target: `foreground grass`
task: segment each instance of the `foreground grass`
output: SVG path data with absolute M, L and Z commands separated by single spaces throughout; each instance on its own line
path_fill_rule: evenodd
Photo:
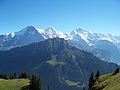
M 21 90 L 22 87 L 29 85 L 29 80 L 27 79 L 14 79 L 10 80 L 0 79 L 0 90 Z
M 94 85 L 95 89 L 96 90 L 120 90 L 120 73 L 119 73 L 115 75 L 110 74 L 99 77 L 99 78 L 95 83 L 95 87 Z

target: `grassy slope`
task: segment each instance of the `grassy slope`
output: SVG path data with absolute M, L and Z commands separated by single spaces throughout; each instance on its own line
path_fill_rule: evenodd
M 27 79 L 18 79 L 8 80 L 0 79 L 0 90 L 19 90 L 23 87 L 29 85 L 29 80 Z
M 110 74 L 101 76 L 95 83 L 95 86 L 94 86 L 96 90 L 120 90 L 120 73 L 119 73 L 115 75 Z

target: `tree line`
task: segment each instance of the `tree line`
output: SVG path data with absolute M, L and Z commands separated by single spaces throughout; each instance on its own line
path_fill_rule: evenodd
M 29 75 L 25 72 L 20 73 L 17 77 L 17 74 L 15 73 L 13 73 L 9 75 L 5 73 L 0 73 L 0 78 L 3 79 L 20 79 L 24 78 L 28 79 L 31 78 L 27 76 Z
M 88 88 L 88 90 L 95 90 L 94 87 L 94 85 L 96 81 L 100 76 L 101 74 L 99 70 L 98 70 L 94 76 L 94 73 L 92 72 L 89 79 Z M 115 74 L 119 73 L 119 68 L 116 68 L 114 72 L 113 71 L 112 75 L 117 75 Z M 85 88 L 82 89 L 85 90 Z
M 30 82 L 30 85 L 22 88 L 21 90 L 42 90 L 42 85 L 43 87 L 42 82 L 42 81 L 40 77 L 34 74 L 31 75 L 25 72 L 22 72 L 18 75 L 15 73 L 8 75 L 6 73 L 2 73 L 0 74 L 0 78 L 5 79 L 29 79 L 30 80 L 29 84 Z M 90 76 L 88 86 L 88 90 L 95 90 L 94 87 L 94 85 L 97 79 L 99 79 L 99 78 L 101 74 L 99 70 L 95 73 L 97 74 L 95 74 L 92 72 Z M 113 75 L 117 75 L 115 74 L 119 73 L 119 68 L 118 68 L 111 74 Z M 48 85 L 46 88 L 46 90 L 51 90 L 50 86 Z M 85 90 L 85 87 L 83 87 L 83 90 Z
M 42 82 L 41 78 L 37 75 L 33 74 L 31 75 L 25 72 L 21 72 L 18 76 L 16 73 L 11 73 L 13 74 L 8 75 L 5 73 L 0 73 L 0 78 L 3 79 L 9 80 L 12 79 L 28 79 L 31 81 L 29 82 L 30 84 L 31 85 L 27 86 L 24 87 L 20 89 L 22 90 L 42 90 Z M 51 90 L 49 84 L 46 88 L 46 90 Z

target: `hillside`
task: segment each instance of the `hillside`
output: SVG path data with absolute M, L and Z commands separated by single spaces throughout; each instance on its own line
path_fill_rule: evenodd
M 96 90 L 120 90 L 120 73 L 119 73 L 115 75 L 110 74 L 104 75 L 100 77 L 99 78 L 95 83 L 95 87 L 94 85 L 95 89 Z
M 29 80 L 27 79 L 14 79 L 10 80 L 0 79 L 0 90 L 21 90 L 22 87 L 29 85 Z
M 52 87 L 52 90 L 80 90 L 84 87 L 82 86 L 87 86 L 89 77 L 91 73 L 92 72 L 96 72 L 98 69 L 103 74 L 112 72 L 117 66 L 118 68 L 117 64 L 111 63 L 106 62 L 101 60 L 92 54 L 88 52 L 81 50 L 73 46 L 70 46 L 68 42 L 66 40 L 59 38 L 54 38 L 52 39 L 48 39 L 48 40 L 24 46 L 15 48 L 7 51 L 1 51 L 0 54 L 0 72 L 4 72 L 3 73 L 7 72 L 8 74 L 14 72 L 18 73 L 22 72 L 26 72 L 35 73 L 39 74 L 43 81 L 43 87 L 49 85 Z

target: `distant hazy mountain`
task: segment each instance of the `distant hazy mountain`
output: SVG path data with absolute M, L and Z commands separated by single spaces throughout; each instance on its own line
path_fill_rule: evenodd
M 70 34 L 72 37 L 71 41 L 72 45 L 73 45 L 84 50 L 86 50 L 92 53 L 103 60 L 104 60 L 112 62 L 119 63 L 120 65 L 120 36 L 116 36 L 101 34 L 88 31 L 84 30 L 79 28 L 80 29 L 77 29 L 70 33 L 72 34 Z
M 84 50 L 88 51 L 92 53 L 103 60 L 110 61 L 111 63 L 111 61 L 116 63 L 120 63 L 120 36 L 116 36 L 105 34 L 96 33 L 79 28 L 69 33 L 65 33 L 63 32 L 57 31 L 53 28 L 43 29 L 36 29 L 32 26 L 27 26 L 22 30 L 18 32 L 6 34 L 4 35 L 0 35 L 0 50 L 7 50 L 16 47 L 25 45 L 36 42 L 43 41 L 47 39 L 53 38 L 55 37 L 64 38 L 64 39 L 69 41 L 70 44 L 75 46 L 83 50 Z
M 68 41 L 63 40 L 65 39 L 56 38 L 52 38 L 54 39 L 49 39 L 41 42 L 35 43 L 32 44 L 14 48 L 7 51 L 0 51 L 0 72 L 5 72 L 9 73 L 13 72 L 17 72 L 17 73 L 25 71 L 39 74 L 42 77 L 44 85 L 51 85 L 52 89 L 53 90 L 82 90 L 83 85 L 84 86 L 87 86 L 88 79 L 91 73 L 91 72 L 95 72 L 99 69 L 101 73 L 106 73 L 111 72 L 117 68 L 118 66 L 115 64 L 102 61 L 98 58 L 92 54 L 88 52 L 81 50 L 73 46 L 69 45 Z

